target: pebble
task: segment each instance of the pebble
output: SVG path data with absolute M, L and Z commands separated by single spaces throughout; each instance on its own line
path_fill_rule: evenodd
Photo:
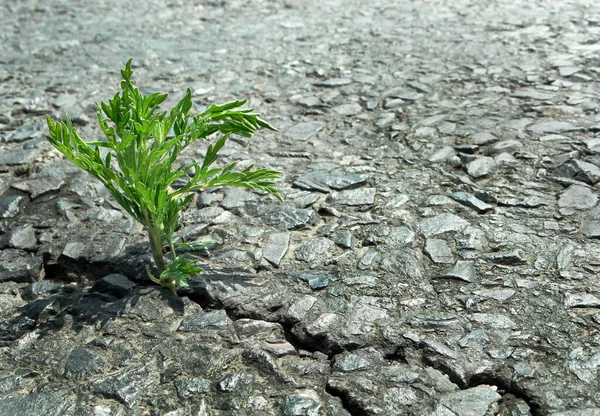
M 497 167 L 496 163 L 493 158 L 485 156 L 481 156 L 467 164 L 466 168 L 467 172 L 472 178 L 477 179 L 488 176 L 495 171 Z

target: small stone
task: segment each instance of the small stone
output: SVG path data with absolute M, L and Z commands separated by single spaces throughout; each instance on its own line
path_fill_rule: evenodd
M 482 156 L 477 158 L 471 162 L 466 165 L 467 172 L 472 178 L 476 179 L 484 177 L 489 175 L 495 171 L 497 166 L 493 158 L 485 156 Z
M 517 151 L 521 149 L 523 145 L 520 141 L 516 140 L 503 140 L 505 141 L 500 141 L 488 146 L 485 151 L 486 155 L 492 156 L 503 153 L 512 153 Z
M 595 296 L 591 294 L 584 293 L 580 294 L 575 294 L 567 293 L 565 297 L 564 304 L 566 308 L 574 308 L 578 307 L 589 308 L 596 308 L 600 307 L 600 299 Z
M 543 134 L 557 134 L 567 132 L 581 130 L 578 127 L 568 122 L 558 121 L 543 121 L 535 124 L 529 127 L 528 130 L 534 133 Z
M 25 200 L 25 197 L 18 195 L 8 196 L 0 199 L 0 218 L 12 218 L 18 215 L 20 211 L 20 207 L 21 203 Z
M 90 290 L 90 292 L 95 292 L 108 294 L 116 298 L 121 298 L 125 296 L 130 293 L 134 286 L 135 286 L 133 282 L 129 280 L 126 276 L 119 274 L 110 274 L 95 283 Z
M 454 192 L 448 196 L 456 201 L 470 208 L 474 209 L 477 213 L 482 214 L 493 210 L 493 206 L 490 205 L 485 202 L 480 200 L 473 195 L 463 192 Z
M 438 264 L 453 263 L 454 259 L 452 252 L 447 244 L 446 240 L 433 238 L 427 238 L 425 245 L 425 253 L 430 257 L 433 262 Z
M 90 390 L 95 393 L 101 393 L 105 398 L 115 399 L 121 402 L 130 408 L 134 406 L 140 395 L 147 391 L 154 385 L 158 384 L 158 374 L 152 364 L 146 366 L 127 368 L 114 374 L 103 377 L 95 381 L 90 384 Z
M 569 77 L 581 71 L 582 69 L 581 67 L 571 66 L 562 66 L 558 68 L 559 74 L 562 77 Z
M 370 205 L 374 203 L 375 199 L 376 192 L 376 188 L 362 188 L 358 189 L 347 190 L 333 193 L 330 197 L 332 201 L 342 205 L 353 206 L 366 205 Z
M 511 329 L 516 327 L 516 324 L 511 319 L 504 315 L 498 314 L 475 313 L 470 316 L 471 320 L 477 323 L 487 325 L 493 328 L 500 329 Z
M 461 231 L 469 225 L 469 222 L 453 214 L 446 213 L 444 214 L 440 214 L 434 217 L 426 218 L 419 223 L 419 227 L 422 234 L 427 238 L 447 232 L 452 231 L 452 232 Z
M 490 414 L 492 404 L 499 402 L 503 397 L 497 393 L 497 386 L 479 385 L 478 386 L 444 395 L 439 398 L 436 403 L 436 408 L 433 414 L 440 415 L 444 415 L 448 414 L 464 416 L 482 416 Z
M 186 378 L 176 379 L 174 383 L 178 396 L 182 399 L 186 400 L 192 397 L 197 394 L 206 393 L 210 392 L 212 383 L 211 381 L 200 377 L 196 377 L 192 378 Z
M 446 161 L 457 155 L 456 151 L 453 147 L 449 146 L 444 146 L 429 156 L 428 161 L 435 163 L 441 163 Z
M 327 80 L 315 83 L 314 85 L 324 87 L 338 87 L 342 86 L 347 85 L 353 82 L 351 79 L 347 78 L 329 78 Z
M 470 283 L 474 281 L 476 276 L 476 272 L 474 262 L 469 260 L 458 260 L 453 267 L 450 268 L 443 271 L 440 276 L 445 278 L 449 278 L 456 279 Z
M 288 272 L 288 276 L 308 282 L 311 289 L 316 290 L 325 288 L 339 279 L 339 273 L 334 271 L 313 271 L 309 272 Z
M 51 192 L 60 190 L 61 187 L 65 185 L 65 183 L 62 179 L 50 177 L 51 178 L 43 178 L 31 179 L 19 182 L 14 183 L 10 186 L 13 188 L 27 193 L 31 196 L 31 199 L 34 199 L 44 194 Z
M 513 249 L 515 250 L 504 251 L 488 254 L 484 257 L 496 264 L 509 265 L 519 265 L 526 264 L 526 259 L 520 249 Z
M 598 196 L 588 187 L 579 185 L 571 185 L 562 193 L 558 201 L 558 207 L 564 209 L 565 213 L 569 213 L 576 210 L 582 210 L 591 208 L 595 206 L 598 200 Z
M 269 234 L 266 245 L 263 249 L 263 257 L 272 264 L 276 266 L 279 266 L 289 247 L 290 233 L 286 232 L 282 232 L 278 233 L 273 233 Z
M 492 134 L 487 132 L 479 132 L 472 135 L 471 136 L 471 143 L 475 145 L 483 145 L 488 144 L 494 142 L 498 140 L 498 138 Z
M 368 176 L 363 174 L 359 174 L 337 175 L 317 174 L 313 177 L 318 183 L 326 185 L 330 188 L 338 191 L 356 189 L 367 183 Z
M 105 364 L 103 358 L 85 348 L 76 348 L 72 350 L 67 358 L 65 365 L 65 376 L 69 378 L 73 377 L 77 379 L 81 379 L 93 374 L 102 372 Z
M 19 165 L 28 164 L 34 161 L 35 157 L 39 154 L 37 149 L 28 149 L 26 150 L 20 150 L 9 152 L 4 152 L 0 153 L 0 166 L 13 165 Z
M 522 89 L 514 92 L 511 96 L 518 98 L 525 98 L 544 101 L 552 100 L 554 97 L 554 93 L 543 92 L 538 90 L 532 89 Z
M 317 237 L 309 240 L 296 249 L 295 254 L 296 259 L 305 262 L 310 263 L 322 261 L 331 256 L 330 250 L 334 246 L 334 242 L 327 238 L 321 237 Z
M 600 181 L 600 168 L 594 164 L 579 160 L 571 160 L 558 167 L 554 173 L 555 175 L 565 177 L 586 183 L 590 185 L 594 185 Z
M 318 122 L 303 122 L 294 125 L 286 130 L 285 134 L 292 139 L 298 141 L 306 141 L 324 128 L 326 126 L 322 123 Z
M 296 230 L 309 227 L 307 226 L 315 219 L 315 211 L 308 209 L 299 209 L 283 205 L 280 205 L 268 208 L 262 216 L 266 224 L 281 230 Z
M 25 250 L 32 250 L 37 248 L 37 240 L 34 229 L 31 225 L 24 225 L 26 226 L 21 226 L 9 231 L 0 237 L 0 248 L 7 248 L 7 247 Z
M 271 343 L 281 341 L 285 341 L 285 336 L 283 328 L 279 323 L 244 318 L 233 321 L 233 325 L 240 340 L 252 340 L 263 341 Z
M 0 282 L 11 281 L 19 283 L 30 283 L 44 277 L 43 260 L 41 257 L 33 257 L 29 254 L 21 250 L 6 248 L 0 251 Z
M 600 207 L 596 207 L 588 212 L 585 216 L 582 222 L 581 230 L 582 234 L 588 238 L 600 238 Z
M 5 137 L 4 141 L 8 142 L 12 142 L 19 143 L 28 140 L 40 138 L 42 133 L 42 129 L 39 125 L 33 124 L 25 124 L 20 126 L 16 131 L 10 134 Z
M 354 237 L 352 233 L 348 231 L 343 231 L 345 232 L 336 233 L 335 237 L 334 238 L 334 242 L 340 247 L 349 249 L 355 246 L 358 240 Z
M 348 104 L 343 104 L 339 106 L 333 108 L 333 111 L 342 116 L 351 116 L 359 114 L 364 111 L 361 105 L 357 103 L 350 103 Z
M 224 328 L 232 325 L 232 320 L 227 315 L 226 310 L 217 310 L 209 312 L 201 312 L 184 318 L 177 330 L 181 332 L 204 332 L 208 329 L 213 328 L 213 329 Z
M 463 348 L 472 348 L 483 347 L 489 342 L 489 338 L 485 332 L 485 331 L 481 329 L 477 329 L 469 333 L 463 337 L 456 343 Z

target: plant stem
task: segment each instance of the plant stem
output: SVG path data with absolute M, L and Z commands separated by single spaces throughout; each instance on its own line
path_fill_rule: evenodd
M 162 248 L 162 242 L 156 233 L 149 229 L 148 228 L 148 233 L 151 247 L 154 260 L 156 265 L 158 269 L 159 275 L 165 271 L 165 265 Z

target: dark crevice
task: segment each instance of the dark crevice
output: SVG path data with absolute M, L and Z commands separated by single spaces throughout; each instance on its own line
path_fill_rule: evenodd
M 350 415 L 355 416 L 368 416 L 369 414 L 366 410 L 362 408 L 361 404 L 354 399 L 348 392 L 336 388 L 327 383 L 325 391 L 332 396 L 337 397 L 341 400 L 343 407 Z
M 483 373 L 472 376 L 468 384 L 467 388 L 471 388 L 480 385 L 492 385 L 497 387 L 499 392 L 502 396 L 509 395 L 514 396 L 515 398 L 523 400 L 529 407 L 532 416 L 542 416 L 544 413 L 536 400 L 526 393 L 522 387 L 510 381 L 507 381 L 497 375 L 487 373 Z

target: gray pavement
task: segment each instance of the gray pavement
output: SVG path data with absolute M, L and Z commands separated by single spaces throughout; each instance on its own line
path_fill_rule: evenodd
M 600 6 L 594 1 L 294 1 L 71 1 L 0 1 L 0 416 L 25 415 L 440 415 L 600 415 L 600 277 L 600 206 Z M 100 185 L 68 162 L 46 142 L 45 114 L 60 118 L 69 113 L 82 138 L 99 139 L 94 103 L 117 92 L 120 70 L 129 57 L 134 59 L 134 78 L 143 92 L 169 92 L 168 108 L 191 86 L 196 109 L 242 97 L 280 132 L 260 131 L 253 139 L 231 139 L 220 159 L 282 170 L 287 174 L 280 182 L 285 204 L 248 191 L 228 188 L 199 194 L 183 219 L 182 240 L 210 239 L 215 243 L 197 254 L 207 269 L 177 298 L 153 286 L 142 272 L 150 260 L 143 230 L 122 212 Z M 201 160 L 206 148 L 198 142 L 185 156 Z

